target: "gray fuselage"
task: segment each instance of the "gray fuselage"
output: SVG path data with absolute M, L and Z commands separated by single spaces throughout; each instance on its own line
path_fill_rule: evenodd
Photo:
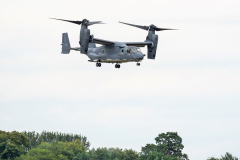
M 138 47 L 132 46 L 126 46 L 125 44 L 121 43 L 117 43 L 113 46 L 104 45 L 99 47 L 93 48 L 89 47 L 88 50 L 87 55 L 91 60 L 91 61 L 95 62 L 100 61 L 98 62 L 113 63 L 118 63 L 131 62 L 133 61 L 138 62 L 142 60 L 143 60 L 144 56 L 145 56 Z

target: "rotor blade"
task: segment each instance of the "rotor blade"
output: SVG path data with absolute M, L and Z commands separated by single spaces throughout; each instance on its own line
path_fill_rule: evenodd
M 93 22 L 88 22 L 87 25 L 89 26 L 95 24 L 105 24 L 100 22 L 102 21 L 95 21 Z
M 118 22 L 120 23 L 128 25 L 142 29 L 147 30 L 149 29 L 149 26 L 143 26 L 131 24 L 126 23 L 122 22 Z
M 154 27 L 155 31 L 159 31 L 168 30 L 176 30 L 178 29 L 174 29 L 162 28 Z
M 82 22 L 83 21 L 73 21 L 60 19 L 53 18 L 49 18 L 52 19 L 59 20 L 68 22 L 80 25 Z

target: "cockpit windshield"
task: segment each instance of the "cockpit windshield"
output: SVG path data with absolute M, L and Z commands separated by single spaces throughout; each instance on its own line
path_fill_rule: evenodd
M 140 52 L 141 52 L 140 48 L 136 47 L 128 47 L 127 49 L 127 53 Z
M 130 47 L 126 50 L 133 52 L 141 52 L 141 50 L 139 48 L 135 47 Z
M 132 52 L 137 52 L 136 48 L 131 48 Z

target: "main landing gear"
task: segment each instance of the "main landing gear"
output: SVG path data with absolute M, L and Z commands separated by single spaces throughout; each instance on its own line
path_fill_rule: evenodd
M 96 65 L 96 67 L 101 67 L 101 63 L 97 62 Z
M 120 64 L 116 64 L 115 67 L 116 68 L 120 68 Z
M 135 64 L 138 66 L 140 66 L 140 63 Z

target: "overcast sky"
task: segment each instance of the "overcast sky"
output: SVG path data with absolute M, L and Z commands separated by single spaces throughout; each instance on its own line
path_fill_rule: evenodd
M 104 0 L 100 1 L 96 0 L 87 1 L 71 0 L 66 1 L 54 0 L 50 1 L 44 0 L 0 0 L 0 130 L 11 131 L 56 131 L 68 133 L 81 134 L 87 137 L 91 143 L 91 147 L 112 147 L 131 148 L 138 151 L 148 143 L 155 143 L 155 138 L 159 133 L 176 132 L 183 138 L 184 151 L 191 160 L 205 160 L 211 156 L 219 157 L 227 152 L 240 157 L 240 97 L 240 0 L 207 0 L 203 1 L 195 0 L 154 0 L 150 1 L 142 0 Z M 106 23 L 89 27 L 94 37 L 114 41 L 144 41 L 147 35 L 146 31 L 121 24 L 118 21 L 142 25 L 156 24 L 158 27 L 180 29 L 175 31 L 157 32 L 159 40 L 156 60 L 144 59 L 139 68 L 133 63 L 122 64 L 120 69 L 115 69 L 114 64 L 102 64 L 102 68 L 96 67 L 94 63 L 88 62 L 88 57 L 73 50 L 69 55 L 61 55 L 61 37 L 63 32 L 68 32 L 72 47 L 78 47 L 80 26 L 72 24 L 48 19 L 50 17 L 74 20 L 80 20 L 86 18 L 92 21 L 102 21 Z M 146 54 L 146 47 L 141 50 Z

